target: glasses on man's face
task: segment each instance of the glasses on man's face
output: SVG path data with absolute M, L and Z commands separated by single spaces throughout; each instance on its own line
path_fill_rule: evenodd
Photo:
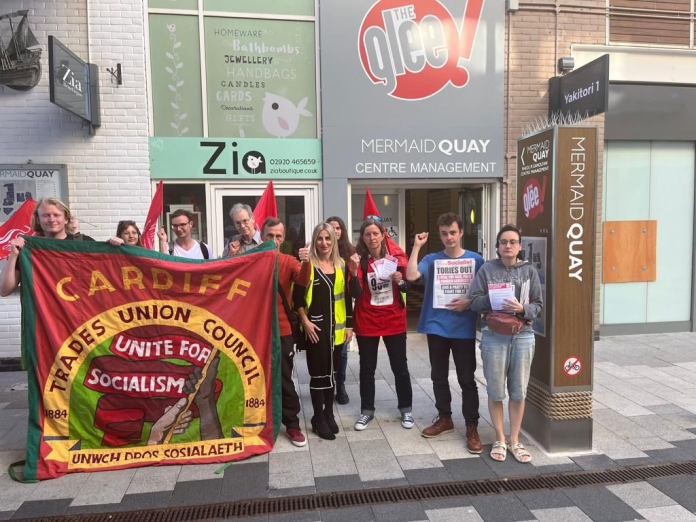
M 516 239 L 510 240 L 506 240 L 502 239 L 504 240 L 499 240 L 499 245 L 503 246 L 507 246 L 509 243 L 509 245 L 514 246 L 518 245 L 521 242 L 518 240 L 514 240 Z
M 235 226 L 239 227 L 241 226 L 245 226 L 249 224 L 251 220 L 249 219 L 242 219 L 244 220 L 234 221 Z
M 175 230 L 180 228 L 184 228 L 192 222 L 191 221 L 184 223 L 176 224 L 172 223 L 171 228 Z

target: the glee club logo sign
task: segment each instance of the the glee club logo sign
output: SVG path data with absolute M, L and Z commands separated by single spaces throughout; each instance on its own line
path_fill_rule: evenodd
M 469 82 L 469 72 L 459 61 L 471 59 L 472 50 L 485 0 L 468 0 L 461 23 L 457 23 L 448 9 L 438 0 L 379 0 L 370 9 L 363 20 L 359 34 L 359 53 L 364 70 L 373 83 L 386 85 L 389 95 L 402 100 L 420 100 L 435 95 L 450 83 L 459 89 Z
M 523 193 L 523 208 L 525 217 L 531 220 L 535 218 L 542 213 L 544 209 L 543 205 L 544 201 L 547 182 L 547 177 L 543 176 L 541 185 L 538 180 L 534 178 L 530 179 L 525 185 Z

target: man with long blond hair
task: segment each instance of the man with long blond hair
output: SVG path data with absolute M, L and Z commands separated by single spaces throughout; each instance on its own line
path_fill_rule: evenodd
M 31 226 L 37 236 L 62 240 L 71 240 L 94 241 L 90 236 L 83 235 L 75 236 L 75 231 L 71 222 L 72 214 L 70 210 L 63 202 L 56 198 L 41 198 L 38 202 L 32 215 Z M 20 280 L 20 273 L 18 267 L 17 260 L 20 250 L 25 246 L 25 239 L 17 237 L 10 242 L 11 250 L 7 263 L 0 276 L 0 294 L 4 297 L 9 295 L 18 287 Z

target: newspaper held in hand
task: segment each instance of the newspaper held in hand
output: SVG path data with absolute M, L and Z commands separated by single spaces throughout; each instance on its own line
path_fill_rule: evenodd
M 436 260 L 434 264 L 433 301 L 433 308 L 445 309 L 447 304 L 451 303 L 455 299 L 466 296 L 475 274 L 475 260 L 468 258 L 466 259 L 446 259 Z
M 509 282 L 506 283 L 488 284 L 488 291 L 492 309 L 496 311 L 504 311 L 503 306 L 505 303 L 505 299 L 509 299 L 513 300 L 515 297 L 513 284 Z

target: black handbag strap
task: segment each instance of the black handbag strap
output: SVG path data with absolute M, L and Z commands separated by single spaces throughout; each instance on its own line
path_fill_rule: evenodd
M 291 318 L 291 309 L 284 293 L 280 284 L 278 286 L 278 292 L 280 295 L 286 314 L 287 317 L 290 322 Z

